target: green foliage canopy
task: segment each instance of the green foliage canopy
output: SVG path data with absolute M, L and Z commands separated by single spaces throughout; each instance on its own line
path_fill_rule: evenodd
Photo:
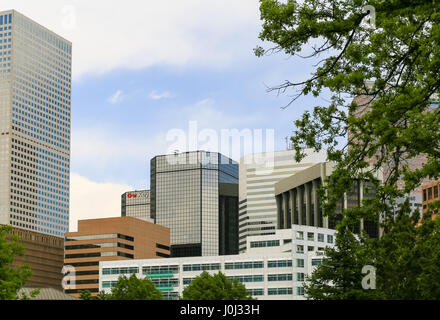
M 243 284 L 234 279 L 234 281 L 229 280 L 223 273 L 219 272 L 218 274 L 210 275 L 208 272 L 204 271 L 201 275 L 195 278 L 183 291 L 182 300 L 254 300 Z

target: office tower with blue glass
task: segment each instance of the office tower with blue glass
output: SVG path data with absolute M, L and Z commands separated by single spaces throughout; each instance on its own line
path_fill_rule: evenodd
M 151 199 L 151 217 L 158 224 L 170 228 L 171 244 L 171 257 L 208 256 L 238 254 L 238 163 L 217 152 L 195 151 L 168 155 L 155 156 L 151 161 L 151 179 L 150 183 Z
M 69 219 L 70 127 L 71 117 L 71 78 L 72 44 L 66 40 L 16 11 L 15 10 L 0 12 L 0 224 L 5 224 L 24 229 L 62 237 L 68 229 Z

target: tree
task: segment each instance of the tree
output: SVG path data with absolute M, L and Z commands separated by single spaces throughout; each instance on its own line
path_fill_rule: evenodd
M 214 275 L 210 275 L 208 272 L 204 271 L 201 275 L 195 278 L 183 291 L 181 300 L 254 300 L 243 284 L 234 279 L 234 281 L 229 280 L 224 274 L 220 272 Z
M 137 278 L 136 274 L 132 274 L 128 279 L 126 276 L 120 276 L 116 284 L 112 289 L 110 294 L 105 295 L 105 300 L 162 300 L 162 293 L 155 286 L 151 280 L 147 278 L 141 279 Z M 102 295 L 100 298 L 102 299 Z
M 24 256 L 24 245 L 19 241 L 19 237 L 13 234 L 11 226 L 2 225 L 0 228 L 0 300 L 14 300 L 19 298 L 18 294 L 19 290 L 23 287 L 30 278 L 32 274 L 30 267 L 26 264 L 13 268 L 14 256 Z
M 311 77 L 299 82 L 287 81 L 269 89 L 284 93 L 294 90 L 295 94 L 288 106 L 292 106 L 302 96 L 311 94 L 316 97 L 329 90 L 331 97 L 328 104 L 315 106 L 312 112 L 306 111 L 295 123 L 296 127 L 291 138 L 298 162 L 304 157 L 303 147 L 311 148 L 317 151 L 327 149 L 327 160 L 336 162 L 336 168 L 320 192 L 324 215 L 334 218 L 336 204 L 352 186 L 355 179 L 369 180 L 377 190 L 374 198 L 364 200 L 359 208 L 346 210 L 338 228 L 342 232 L 341 253 L 346 249 L 354 258 L 373 262 L 377 268 L 378 287 L 375 298 L 414 299 L 420 297 L 437 298 L 438 285 L 427 279 L 440 273 L 440 266 L 432 261 L 438 258 L 437 233 L 438 219 L 432 221 L 429 214 L 420 226 L 407 213 L 396 216 L 393 207 L 397 198 L 404 197 L 418 187 L 424 179 L 438 180 L 440 176 L 440 109 L 438 105 L 440 58 L 440 1 L 408 0 L 312 0 L 294 1 L 260 0 L 260 11 L 263 24 L 259 39 L 273 43 L 273 47 L 265 48 L 260 46 L 255 49 L 256 56 L 280 52 L 317 62 Z M 365 293 L 359 291 L 358 277 L 354 282 L 338 279 L 346 276 L 349 281 L 353 272 L 359 272 L 360 264 L 347 265 L 334 276 L 323 271 L 325 266 L 319 267 L 313 279 L 317 285 L 309 288 L 314 295 L 322 298 L 335 297 L 365 298 Z M 360 240 L 358 246 L 343 228 L 363 219 L 376 220 L 381 218 L 384 235 L 381 239 Z M 331 280 L 339 289 L 343 285 L 345 290 L 330 294 L 323 285 L 319 294 L 320 280 L 325 283 Z M 419 156 L 427 157 L 422 169 L 411 168 L 408 161 Z M 330 250 L 327 265 L 337 266 L 344 258 Z M 383 168 L 388 168 L 381 182 L 374 174 Z M 373 159 L 372 167 L 365 159 Z M 405 294 L 405 288 L 413 294 Z
M 373 299 L 377 298 L 377 291 L 373 290 L 364 290 L 362 287 L 362 268 L 366 265 L 371 265 L 372 259 L 369 254 L 365 254 L 364 245 L 365 238 L 357 239 L 349 229 L 340 225 L 338 228 L 339 231 L 336 238 L 335 247 L 326 249 L 326 255 L 323 259 L 322 263 L 317 267 L 310 277 L 306 277 L 304 288 L 305 296 L 309 299 L 322 300 L 326 299 L 333 300 Z
M 310 299 L 386 299 L 393 300 L 440 299 L 440 279 L 438 263 L 440 256 L 440 218 L 433 220 L 427 217 L 419 225 L 419 214 L 416 210 L 411 216 L 409 202 L 406 200 L 393 222 L 389 221 L 385 224 L 386 231 L 381 239 L 372 239 L 363 234 L 356 239 L 348 229 L 340 225 L 334 248 L 327 249 L 323 262 L 306 281 L 305 288 L 305 294 Z M 362 280 L 365 275 L 361 272 L 365 265 L 373 265 L 376 269 L 375 290 L 365 290 L 362 286 Z

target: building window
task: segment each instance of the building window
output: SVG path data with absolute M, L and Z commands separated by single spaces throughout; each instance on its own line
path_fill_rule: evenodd
M 196 271 L 215 270 L 220 270 L 220 263 L 213 263 L 209 264 L 193 264 L 183 265 L 183 271 Z
M 250 245 L 251 248 L 255 248 L 270 247 L 280 246 L 280 241 L 278 240 L 273 240 L 269 241 L 261 241 L 251 242 Z
M 104 268 L 102 269 L 102 273 L 103 275 L 118 274 L 135 274 L 139 272 L 139 268 L 137 267 L 122 267 L 118 268 Z
M 297 287 L 297 295 L 299 296 L 303 296 L 304 294 L 304 288 L 302 287 Z
M 314 233 L 309 232 L 308 231 L 307 236 L 308 241 L 314 241 Z
M 156 252 L 156 256 L 167 258 L 171 257 L 169 256 L 171 255 L 160 252 Z
M 296 259 L 297 261 L 297 267 L 302 267 L 300 268 L 304 267 L 304 259 Z
M 434 188 L 434 198 L 437 199 L 439 195 L 438 190 L 438 186 L 434 186 L 433 190 Z
M 260 296 L 264 295 L 264 289 L 262 288 L 255 288 L 251 289 L 247 289 L 250 295 L 253 296 Z
M 296 239 L 299 240 L 304 240 L 304 233 L 302 231 L 298 231 L 297 234 Z
M 237 281 L 242 283 L 257 282 L 263 282 L 264 280 L 264 279 L 263 275 L 246 275 L 242 276 L 231 276 L 227 278 L 232 281 L 237 280 Z
M 173 274 L 178 273 L 179 273 L 179 266 L 176 265 L 172 266 L 164 265 L 166 266 L 144 266 L 142 269 L 142 273 L 145 275 L 149 276 L 156 275 L 173 276 Z
M 318 242 L 324 242 L 324 234 L 318 233 Z
M 267 276 L 267 280 L 270 281 L 291 281 L 292 279 L 292 274 L 270 274 Z
M 278 261 L 268 261 L 268 268 L 279 268 L 288 267 L 292 267 L 292 260 L 280 260 Z
M 304 273 L 297 273 L 297 279 L 296 277 L 297 281 L 304 281 L 305 278 Z
M 327 235 L 327 242 L 333 244 L 333 235 Z
M 322 259 L 312 259 L 312 266 L 317 266 L 321 264 L 322 263 Z
M 424 189 L 423 192 L 423 201 L 426 201 L 427 199 L 426 189 Z
M 226 270 L 235 269 L 256 269 L 263 268 L 263 262 L 261 261 L 257 261 L 253 262 L 235 262 L 225 263 L 225 268 Z
M 428 200 L 431 200 L 432 198 L 432 188 L 428 188 Z
M 293 292 L 292 288 L 268 288 L 268 295 L 289 295 L 293 294 Z
M 167 250 L 168 250 L 169 252 L 170 248 L 171 247 L 157 243 L 156 244 L 156 248 Z

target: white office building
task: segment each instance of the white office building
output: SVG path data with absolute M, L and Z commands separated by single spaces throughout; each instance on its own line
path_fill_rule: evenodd
M 294 158 L 295 154 L 295 150 L 289 150 L 256 154 L 249 154 L 240 159 L 239 174 L 239 253 L 246 251 L 246 240 L 247 236 L 274 234 L 277 224 L 277 208 L 274 190 L 274 185 L 282 179 L 291 176 L 320 162 L 326 162 L 326 151 L 322 150 L 318 154 L 311 149 L 307 149 L 303 152 L 307 155 L 300 163 L 296 162 Z
M 162 291 L 164 299 L 178 299 L 187 285 L 204 271 L 214 274 L 221 272 L 231 279 L 236 279 L 244 284 L 252 296 L 260 300 L 305 300 L 303 287 L 305 276 L 310 273 L 309 269 L 319 264 L 319 252 L 323 252 L 326 246 L 333 246 L 335 241 L 335 230 L 306 226 L 294 225 L 292 229 L 278 230 L 272 235 L 248 237 L 246 254 L 233 255 L 172 258 L 156 259 L 105 261 L 99 263 L 99 289 L 109 293 L 121 275 L 129 276 L 134 273 L 140 278 L 147 277 L 151 279 L 158 289 Z M 314 261 L 309 261 L 310 253 L 316 253 L 313 257 Z

